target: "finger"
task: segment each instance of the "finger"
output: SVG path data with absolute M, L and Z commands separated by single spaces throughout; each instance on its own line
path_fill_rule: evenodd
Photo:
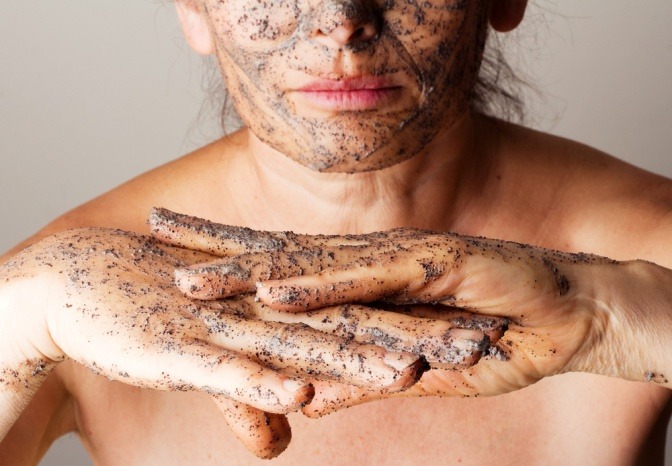
M 509 319 L 497 316 L 477 314 L 470 312 L 460 310 L 454 307 L 437 304 L 435 305 L 420 305 L 406 306 L 386 305 L 383 309 L 389 311 L 401 313 L 416 317 L 421 317 L 426 319 L 441 320 L 446 320 L 454 327 L 472 330 L 480 330 L 488 336 L 492 345 L 496 345 L 507 329 L 510 323 Z
M 315 251 L 307 251 L 284 253 L 271 252 L 265 253 L 246 254 L 214 261 L 189 267 L 176 269 L 175 274 L 175 281 L 180 290 L 187 295 L 195 299 L 209 300 L 227 297 L 255 290 L 256 283 L 262 280 L 268 280 L 316 273 L 324 268 L 333 266 L 336 260 L 334 254 L 320 249 Z
M 289 324 L 246 319 L 222 312 L 216 312 L 212 314 L 204 313 L 200 317 L 208 327 L 209 338 L 213 343 L 234 351 L 252 355 L 267 366 L 297 375 L 320 378 L 339 379 L 358 386 L 386 388 L 391 391 L 403 390 L 414 384 L 426 369 L 426 362 L 422 357 L 409 353 L 388 351 L 378 346 L 363 344 L 323 333 L 313 329 L 304 324 Z
M 304 323 L 317 330 L 346 338 L 354 338 L 357 342 L 377 345 L 392 351 L 403 351 L 424 356 L 432 367 L 454 368 L 467 367 L 476 363 L 483 353 L 487 353 L 492 345 L 501 337 L 506 320 L 460 312 L 458 316 L 445 315 L 448 319 L 430 319 L 357 305 L 348 305 L 333 307 L 302 313 L 288 313 L 274 310 L 265 305 L 257 305 L 257 316 L 262 319 L 290 323 Z M 481 328 L 488 328 L 489 334 L 485 333 Z M 499 328 L 495 328 L 494 322 L 499 322 Z M 495 338 L 494 342 L 489 335 Z
M 391 393 L 385 390 L 372 390 L 332 381 L 312 381 L 316 389 L 316 393 L 311 402 L 301 409 L 304 415 L 311 418 L 318 418 L 340 410 L 377 400 L 396 397 L 437 396 L 468 396 L 474 393 L 472 388 L 464 385 L 459 371 L 438 369 L 433 369 L 424 374 L 422 380 L 405 392 Z M 422 383 L 426 383 L 430 386 L 426 389 Z
M 477 238 L 465 238 L 447 237 L 444 244 L 396 254 L 391 252 L 368 260 L 353 261 L 350 265 L 327 269 L 319 274 L 262 282 L 257 285 L 257 295 L 261 301 L 276 309 L 295 312 L 351 302 L 363 303 L 380 300 L 399 304 L 440 303 L 489 314 L 515 317 L 526 311 L 557 307 L 558 300 L 568 293 L 571 287 L 572 262 L 581 261 L 568 255 L 500 241 Z
M 280 251 L 292 247 L 292 233 L 259 232 L 248 228 L 218 224 L 199 218 L 177 213 L 161 208 L 154 208 L 149 212 L 148 225 L 152 235 L 168 244 L 201 251 L 220 256 L 236 255 L 253 252 L 266 251 Z
M 106 344 L 97 345 L 87 356 L 92 359 L 78 358 L 79 362 L 100 374 L 138 386 L 163 390 L 177 391 L 198 390 L 214 394 L 220 394 L 265 411 L 276 413 L 285 413 L 295 411 L 310 400 L 315 392 L 313 386 L 308 382 L 287 377 L 237 353 L 197 339 L 187 339 L 180 341 L 169 339 L 143 349 L 142 354 L 137 357 L 133 354 L 125 360 L 123 370 L 119 369 L 115 363 L 106 364 Z
M 385 390 L 373 390 L 332 381 L 313 381 L 316 391 L 312 401 L 301 409 L 304 415 L 311 418 L 318 418 L 340 410 L 377 400 L 396 397 L 440 396 L 447 397 L 469 397 L 494 395 L 513 390 L 515 385 L 507 381 L 502 385 L 502 377 L 496 375 L 502 372 L 502 365 L 508 364 L 491 356 L 485 356 L 477 365 L 461 370 L 433 369 L 425 373 L 419 382 L 409 389 L 403 392 L 391 393 Z M 493 369 L 494 365 L 498 365 L 497 369 Z
M 203 219 L 173 212 L 163 208 L 153 208 L 150 212 L 148 219 L 148 224 L 151 234 L 155 237 L 169 244 L 201 251 L 220 256 L 230 256 L 248 253 L 277 251 L 288 252 L 293 252 L 326 248 L 338 249 L 348 247 L 353 248 L 370 246 L 371 242 L 365 235 L 360 236 L 350 235 L 343 236 L 329 235 L 303 235 L 290 232 L 273 232 L 253 230 L 249 228 L 220 224 Z
M 225 420 L 232 431 L 248 450 L 259 458 L 266 459 L 275 458 L 286 449 L 291 440 L 291 428 L 285 415 L 268 413 L 222 396 L 214 396 L 213 398 L 223 415 Z
M 256 286 L 257 297 L 264 303 L 275 309 L 291 312 L 305 311 L 322 307 L 355 302 L 363 303 L 383 300 L 387 297 L 399 295 L 411 283 L 415 282 L 418 272 L 410 268 L 396 268 L 387 263 L 360 260 L 345 266 L 330 268 L 318 274 L 259 282 Z
M 359 302 L 385 301 L 397 303 L 406 303 L 439 302 L 446 298 L 441 292 L 450 282 L 452 274 L 450 265 L 458 255 L 454 248 L 425 245 L 427 249 L 417 248 L 412 252 L 389 240 L 387 244 L 375 244 L 369 248 L 369 256 L 358 256 L 350 251 L 350 260 L 344 265 L 328 268 L 316 274 L 275 280 L 263 281 L 257 284 L 257 296 L 264 302 L 277 309 L 288 311 L 303 311 L 331 305 Z
M 340 266 L 330 267 L 316 274 L 260 282 L 257 286 L 257 296 L 265 303 L 277 309 L 288 311 L 304 311 L 326 306 L 356 302 L 386 301 L 403 304 L 434 303 L 447 299 L 443 292 L 453 279 L 452 266 L 461 254 L 440 235 L 415 230 L 399 229 L 367 236 L 377 238 L 366 251 L 367 255 L 357 255 L 358 251 L 350 251 L 349 262 L 340 261 Z M 398 237 L 405 234 L 411 238 Z M 423 238 L 422 244 L 415 244 Z
M 309 418 L 319 418 L 337 411 L 368 402 L 380 399 L 389 398 L 391 394 L 383 390 L 374 390 L 341 383 L 333 381 L 320 381 L 316 380 L 312 382 L 316 388 L 316 395 L 310 403 L 301 408 L 302 413 Z
M 550 358 L 562 358 L 561 350 L 553 347 L 544 348 L 544 336 L 530 332 L 526 333 L 522 327 L 512 325 L 512 331 L 495 347 L 497 351 L 485 356 L 474 366 L 460 370 L 433 369 L 423 374 L 422 378 L 412 387 L 404 392 L 390 393 L 384 390 L 369 390 L 332 381 L 312 381 L 316 389 L 316 394 L 309 404 L 302 408 L 302 412 L 309 417 L 319 417 L 352 406 L 379 399 L 403 396 L 454 396 L 461 397 L 492 396 L 510 392 L 532 384 L 542 378 L 546 372 L 544 366 Z

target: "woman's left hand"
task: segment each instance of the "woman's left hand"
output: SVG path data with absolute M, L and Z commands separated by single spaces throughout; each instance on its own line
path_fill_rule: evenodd
M 221 225 L 157 209 L 149 221 L 154 235 L 170 243 L 229 257 L 177 271 L 177 283 L 184 292 L 197 299 L 214 299 L 256 290 L 257 298 L 268 305 L 270 319 L 304 322 L 319 329 L 343 335 L 350 333 L 355 339 L 393 345 L 405 340 L 405 349 L 423 353 L 434 367 L 413 387 L 400 396 L 426 395 L 459 396 L 495 395 L 522 388 L 548 376 L 571 371 L 586 371 L 637 380 L 656 378 L 660 373 L 640 371 L 641 362 L 629 361 L 614 329 L 615 309 L 614 284 L 638 286 L 627 279 L 642 279 L 642 292 L 656 288 L 660 281 L 647 279 L 652 265 L 638 261 L 623 263 L 592 255 L 564 253 L 510 242 L 404 228 L 365 235 L 317 236 L 264 232 Z M 372 335 L 371 331 L 352 331 L 353 314 L 341 316 L 328 307 L 347 303 L 373 303 L 409 314 L 467 329 L 479 328 L 492 338 L 477 364 L 435 358 L 427 348 L 440 346 L 439 336 L 416 332 L 402 320 L 408 315 L 352 306 L 358 313 L 355 322 L 365 322 L 370 330 L 375 319 L 399 319 L 399 335 Z M 303 411 L 312 417 L 373 399 L 390 396 L 385 392 L 362 389 L 343 384 L 316 381 L 316 397 Z M 668 384 L 663 375 L 659 383 Z M 509 327 L 504 331 L 503 318 Z

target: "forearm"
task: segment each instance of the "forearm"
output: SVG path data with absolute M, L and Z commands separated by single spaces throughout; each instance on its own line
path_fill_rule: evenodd
M 593 292 L 585 297 L 594 313 L 594 324 L 586 341 L 586 350 L 578 354 L 571 369 L 618 377 L 635 381 L 649 382 L 672 388 L 672 270 L 642 261 L 597 266 L 589 275 L 593 285 Z
M 3 360 L 0 370 L 0 441 L 4 438 L 25 409 L 50 372 L 54 369 L 57 363 L 45 359 L 36 358 L 25 360 L 21 363 L 15 364 Z
M 53 342 L 49 334 L 45 315 L 42 311 L 47 303 L 34 303 L 46 294 L 36 281 L 7 274 L 7 267 L 3 265 L 0 270 L 0 439 L 4 438 L 49 374 L 63 357 L 62 353 Z M 27 301 L 38 305 L 26 306 Z M 32 295 L 35 299 L 24 299 Z

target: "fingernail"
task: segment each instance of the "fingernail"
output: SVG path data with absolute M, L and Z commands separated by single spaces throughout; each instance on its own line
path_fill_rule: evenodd
M 402 371 L 417 361 L 419 357 L 411 353 L 397 353 L 387 352 L 384 357 L 383 360 L 386 365 L 398 371 Z
M 478 341 L 482 340 L 485 335 L 482 331 L 478 330 L 474 330 L 458 328 L 451 328 L 447 333 L 450 338 L 454 339 L 456 347 L 460 341 L 469 340 Z
M 298 391 L 303 388 L 306 384 L 304 382 L 297 380 L 289 379 L 285 379 L 283 382 L 283 387 L 288 391 L 293 393 Z
M 188 287 L 190 276 L 189 272 L 183 268 L 176 268 L 173 272 L 174 283 L 179 287 Z
M 255 285 L 255 301 L 260 302 L 262 301 L 262 299 L 267 293 L 265 290 L 265 285 L 261 282 L 256 282 Z

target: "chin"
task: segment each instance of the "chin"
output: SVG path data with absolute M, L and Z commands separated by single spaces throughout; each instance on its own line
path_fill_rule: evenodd
M 305 151 L 295 157 L 289 156 L 302 165 L 314 171 L 329 173 L 340 173 L 351 174 L 375 171 L 385 169 L 407 160 L 420 151 L 420 146 L 415 151 L 410 151 L 398 144 L 386 144 L 385 146 L 370 150 L 351 150 L 334 147 L 330 149 L 322 145 L 311 149 L 308 156 Z
M 403 128 L 396 122 L 384 124 L 376 124 L 370 119 L 365 123 L 353 128 L 342 125 L 316 125 L 318 131 L 307 128 L 312 131 L 295 131 L 292 138 L 277 138 L 278 134 L 264 134 L 271 140 L 266 142 L 294 161 L 314 171 L 329 173 L 357 173 L 381 170 L 392 166 L 411 158 L 425 147 L 424 139 L 409 131 L 409 127 Z

